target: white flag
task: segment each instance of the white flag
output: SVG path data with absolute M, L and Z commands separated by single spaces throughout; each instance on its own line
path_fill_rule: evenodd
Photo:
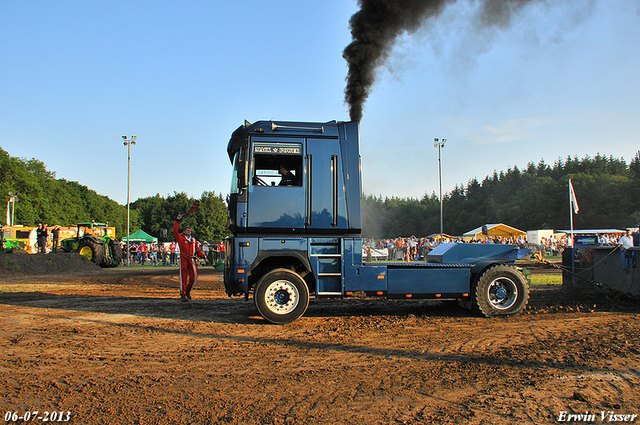
M 569 188 L 570 202 L 573 207 L 574 214 L 578 214 L 579 210 L 579 208 L 577 200 L 574 189 L 572 184 L 572 180 L 570 178 L 569 181 Z

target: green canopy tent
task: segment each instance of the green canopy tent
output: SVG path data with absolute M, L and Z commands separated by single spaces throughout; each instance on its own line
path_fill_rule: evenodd
M 129 241 L 132 242 L 156 243 L 157 243 L 158 239 L 148 234 L 141 229 L 130 235 L 129 236 Z M 127 241 L 127 237 L 123 237 L 123 241 Z

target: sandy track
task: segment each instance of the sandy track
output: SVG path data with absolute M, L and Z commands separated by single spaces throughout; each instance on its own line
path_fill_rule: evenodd
M 68 276 L 9 276 L 0 285 L 0 356 L 1 414 L 32 410 L 69 412 L 70 424 L 208 424 L 393 424 L 466 423 L 471 424 L 554 423 L 562 412 L 581 414 L 614 411 L 618 414 L 640 414 L 640 328 L 638 303 L 586 296 L 566 298 L 558 288 L 534 288 L 527 312 L 514 318 L 484 319 L 444 302 L 369 300 L 312 300 L 306 316 L 286 326 L 269 325 L 258 317 L 252 302 L 224 297 L 219 272 L 203 268 L 191 303 L 177 302 L 177 268 L 121 268 Z

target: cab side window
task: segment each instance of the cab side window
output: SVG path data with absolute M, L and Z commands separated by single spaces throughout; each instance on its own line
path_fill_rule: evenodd
M 294 186 L 298 187 L 302 186 L 302 148 L 300 144 L 294 143 L 272 143 L 262 142 L 254 144 L 253 171 L 252 182 L 254 186 L 268 186 L 273 187 Z

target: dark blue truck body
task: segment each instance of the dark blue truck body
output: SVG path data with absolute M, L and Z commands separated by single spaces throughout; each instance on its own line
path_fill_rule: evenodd
M 419 298 L 456 299 L 488 316 L 519 313 L 528 301 L 528 287 L 523 275 L 512 266 L 514 261 L 528 252 L 509 245 L 442 244 L 432 251 L 424 262 L 365 262 L 363 258 L 360 205 L 361 187 L 358 122 L 332 122 L 322 123 L 261 121 L 253 124 L 246 123 L 233 133 L 227 150 L 234 169 L 229 199 L 229 226 L 235 236 L 227 238 L 224 280 L 227 294 L 248 296 L 252 293 L 259 313 L 273 323 L 288 323 L 300 317 L 306 310 L 310 297 L 348 297 L 357 293 L 388 298 Z M 288 185 L 281 185 L 281 176 L 289 172 Z

